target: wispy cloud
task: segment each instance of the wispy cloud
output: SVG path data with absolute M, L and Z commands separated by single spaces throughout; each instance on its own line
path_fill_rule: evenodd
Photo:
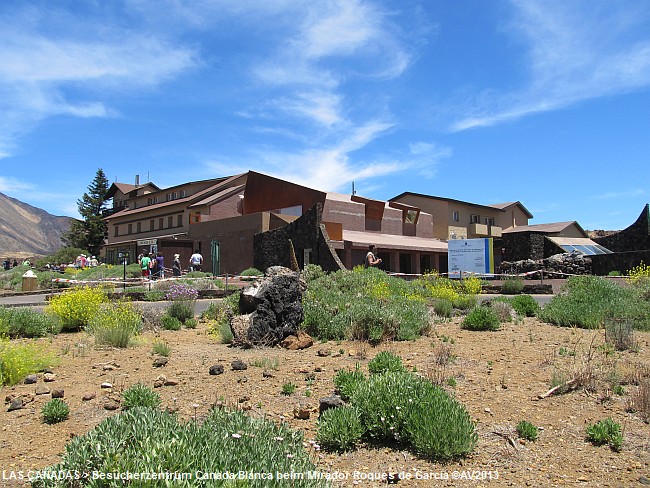
M 11 16 L 5 15 L 0 25 L 0 86 L 0 155 L 7 157 L 11 152 L 14 139 L 35 126 L 40 120 L 53 115 L 67 115 L 75 117 L 104 117 L 116 114 L 116 110 L 106 106 L 105 93 L 132 93 L 136 90 L 155 85 L 181 72 L 195 63 L 195 54 L 192 49 L 173 46 L 166 41 L 153 35 L 126 30 L 107 24 L 99 17 L 85 19 L 88 24 L 83 32 L 77 26 L 78 20 L 61 11 L 48 9 L 47 15 L 35 15 L 32 10 L 25 8 L 14 11 Z M 50 22 L 59 25 L 58 34 L 53 34 L 48 28 Z
M 601 200 L 624 199 L 629 199 L 648 196 L 648 192 L 642 189 L 629 189 L 631 190 L 614 192 L 610 191 L 594 195 L 591 198 L 595 200 Z
M 623 93 L 650 86 L 650 38 L 644 28 L 650 21 L 650 8 L 645 1 L 614 2 L 591 0 L 587 1 L 555 2 L 552 6 L 541 0 L 512 0 L 515 16 L 509 28 L 528 46 L 527 85 L 512 93 L 499 93 L 492 89 L 478 96 L 477 100 L 451 128 L 456 131 L 482 126 L 488 126 L 515 119 L 531 114 L 560 109 L 584 100 Z

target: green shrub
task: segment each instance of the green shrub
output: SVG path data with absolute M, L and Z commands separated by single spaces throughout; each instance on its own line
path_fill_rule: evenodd
M 593 444 L 597 446 L 608 444 L 613 451 L 620 451 L 623 443 L 623 438 L 620 424 L 616 423 L 609 417 L 594 424 L 588 425 L 586 430 L 587 434 L 587 439 Z
M 362 382 L 353 394 L 350 403 L 359 410 L 361 421 L 367 437 L 382 442 L 393 442 L 397 440 L 411 445 L 417 453 L 431 458 L 442 459 L 451 459 L 471 452 L 477 444 L 477 436 L 473 423 L 464 407 L 445 392 L 425 379 L 408 372 L 387 372 L 382 374 L 371 375 L 366 381 Z
M 479 331 L 497 331 L 500 327 L 500 323 L 499 318 L 491 307 L 479 306 L 472 309 L 462 322 L 461 327 L 468 330 Z
M 296 389 L 296 385 L 295 384 L 291 382 L 287 382 L 282 385 L 282 389 L 281 391 L 283 395 L 290 395 L 294 393 Z
M 450 318 L 453 313 L 453 305 L 450 300 L 442 299 L 436 299 L 433 305 L 433 308 L 436 315 L 443 317 Z
M 326 449 L 337 451 L 347 451 L 354 450 L 361 439 L 364 431 L 359 412 L 355 407 L 347 406 L 327 409 L 318 419 L 317 434 L 317 439 L 320 445 Z
M 91 318 L 87 328 L 87 331 L 94 336 L 96 344 L 122 348 L 127 348 L 133 336 L 137 335 L 141 331 L 143 324 L 142 317 L 132 304 L 128 302 L 112 302 L 107 304 L 102 305 L 96 314 Z
M 186 328 L 191 329 L 196 329 L 198 325 L 198 321 L 194 318 L 189 318 L 188 320 L 187 318 L 184 324 Z
M 143 300 L 146 301 L 153 301 L 151 302 L 161 301 L 165 299 L 165 291 L 159 290 L 153 290 L 151 291 L 146 291 L 144 294 Z
M 309 285 L 309 283 L 326 275 L 322 268 L 318 265 L 313 264 L 309 264 L 305 266 L 305 267 L 302 273 L 303 278 Z
M 57 362 L 56 358 L 51 353 L 44 349 L 40 343 L 36 342 L 26 344 L 14 343 L 0 337 L 0 385 L 7 385 L 11 386 L 20 382 L 29 374 L 38 372 L 48 367 L 54 366 Z
M 382 340 L 410 340 L 416 338 L 429 329 L 430 319 L 426 304 L 420 288 L 413 284 L 387 275 L 380 270 L 370 268 L 352 272 L 344 270 L 326 275 L 311 281 L 303 298 L 303 307 L 305 315 L 303 324 L 308 333 L 323 340 L 357 339 L 378 342 Z
M 264 276 L 263 272 L 253 267 L 246 269 L 240 273 L 240 276 L 253 277 L 251 276 L 258 277 Z
M 30 338 L 44 337 L 51 334 L 58 334 L 61 329 L 61 324 L 57 317 L 51 315 L 47 315 L 27 307 L 0 307 L 0 335 L 5 335 L 11 338 L 17 338 L 21 337 Z
M 605 319 L 605 336 L 606 342 L 614 346 L 615 349 L 621 351 L 633 349 L 637 349 L 637 345 L 633 326 L 630 320 Z
M 176 415 L 152 409 L 132 409 L 106 419 L 88 433 L 75 437 L 67 446 L 60 463 L 46 469 L 45 475 L 32 483 L 35 488 L 65 487 L 69 482 L 55 475 L 60 472 L 99 473 L 121 472 L 174 473 L 240 473 L 301 473 L 318 471 L 309 452 L 303 448 L 303 433 L 290 430 L 285 424 L 278 425 L 269 420 L 252 418 L 240 411 L 229 412 L 225 409 L 212 409 L 203 423 L 192 420 L 184 424 Z M 260 479 L 225 481 L 192 481 L 174 480 L 147 482 L 147 486 L 234 486 L 244 486 L 252 488 L 264 488 L 277 485 L 275 481 Z M 306 477 L 290 481 L 291 486 L 297 488 L 316 488 L 330 485 L 325 478 L 310 479 Z M 123 480 L 106 480 L 97 484 L 107 488 L 124 487 Z M 143 482 L 134 482 L 133 486 L 143 486 Z
M 539 306 L 533 297 L 527 294 L 519 295 L 510 298 L 509 302 L 515 310 L 519 316 L 533 317 L 536 316 L 540 310 Z
M 523 279 L 516 277 L 506 277 L 503 281 L 501 287 L 501 293 L 508 295 L 515 295 L 521 293 L 523 290 L 525 285 Z
M 461 294 L 454 298 L 452 302 L 454 308 L 461 310 L 468 310 L 474 308 L 476 305 L 478 300 L 476 295 Z
M 104 290 L 100 288 L 82 287 L 68 290 L 59 295 L 53 297 L 45 308 L 45 312 L 55 315 L 60 319 L 63 330 L 77 330 L 86 326 L 98 311 L 103 303 L 108 302 L 108 298 Z
M 496 315 L 500 322 L 511 322 L 513 317 L 512 318 L 513 309 L 512 305 L 508 302 L 504 301 L 491 302 L 490 307 Z
M 371 374 L 381 374 L 389 371 L 392 372 L 405 371 L 401 357 L 398 356 L 388 351 L 382 351 L 375 356 L 368 364 L 368 369 Z
M 41 414 L 43 421 L 48 424 L 55 424 L 66 420 L 69 416 L 70 411 L 68 406 L 65 401 L 59 398 L 56 398 L 51 400 L 42 407 Z
M 122 394 L 123 399 L 122 402 L 122 408 L 125 410 L 138 407 L 154 408 L 158 408 L 161 402 L 159 395 L 149 387 L 141 383 L 137 383 L 126 389 Z
M 361 370 L 358 363 L 353 371 L 347 370 L 339 370 L 334 377 L 333 381 L 336 389 L 344 401 L 348 401 L 360 383 L 365 380 L 365 376 Z
M 532 441 L 536 441 L 538 437 L 538 428 L 533 424 L 527 421 L 523 420 L 517 424 L 516 429 L 519 437 L 523 439 Z
M 171 348 L 168 343 L 167 343 L 163 341 L 161 342 L 157 341 L 153 343 L 152 350 L 153 354 L 155 354 L 166 357 L 169 357 L 171 353 Z
M 181 321 L 177 318 L 166 313 L 160 319 L 162 327 L 166 330 L 171 330 L 176 331 L 181 329 L 182 325 Z
M 641 299 L 639 289 L 635 287 L 623 287 L 602 277 L 594 276 L 575 276 L 568 279 L 562 293 L 554 296 L 551 300 L 538 314 L 539 318 L 546 322 L 562 326 L 576 326 L 584 328 L 600 328 L 607 319 L 629 320 L 633 325 L 635 329 L 650 330 L 650 302 Z

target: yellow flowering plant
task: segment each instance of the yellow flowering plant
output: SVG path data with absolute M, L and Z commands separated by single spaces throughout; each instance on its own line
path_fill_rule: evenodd
M 84 286 L 72 289 L 52 298 L 45 309 L 45 313 L 51 314 L 57 316 L 61 321 L 63 330 L 74 330 L 82 328 L 86 326 L 99 310 L 102 304 L 109 301 L 106 293 L 104 289 Z

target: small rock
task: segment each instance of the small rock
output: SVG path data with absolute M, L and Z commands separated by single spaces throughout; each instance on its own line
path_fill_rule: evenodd
M 92 392 L 91 393 L 87 393 L 82 396 L 82 401 L 89 401 L 95 398 L 96 398 L 96 393 Z
M 103 365 L 102 369 L 104 370 L 102 371 L 112 371 L 116 369 L 116 366 L 112 364 L 105 364 L 107 365 Z
M 294 408 L 293 412 L 294 418 L 302 420 L 306 420 L 310 418 L 311 413 L 310 409 L 306 406 L 302 405 L 296 405 Z
M 113 388 L 113 385 L 109 382 L 104 382 L 99 386 L 103 389 L 109 389 Z
M 43 376 L 43 380 L 46 382 L 54 382 L 56 378 L 56 376 L 52 373 L 45 373 Z
M 49 394 L 50 392 L 50 390 L 47 386 L 43 385 L 38 385 L 35 389 L 35 394 L 38 395 L 42 395 Z
M 244 402 L 250 401 L 250 396 L 246 395 L 244 395 L 238 399 L 238 403 L 246 403 Z
M 237 383 L 246 383 L 248 380 L 246 376 L 244 376 L 242 377 L 237 379 Z
M 305 332 L 299 329 L 295 335 L 291 335 L 287 337 L 280 342 L 280 346 L 286 349 L 291 350 L 300 350 L 308 348 L 313 345 L 313 338 Z
M 331 408 L 339 407 L 345 405 L 341 397 L 337 395 L 332 395 L 332 396 L 321 398 L 319 401 L 319 414 L 321 414 L 325 411 Z
M 27 384 L 34 384 L 37 382 L 38 378 L 39 377 L 35 374 L 31 374 L 27 376 L 26 376 L 24 380 L 24 383 Z
M 266 370 L 264 370 L 262 374 L 263 377 L 266 378 L 273 378 L 275 377 L 272 371 Z
M 164 386 L 177 386 L 179 383 L 180 382 L 176 379 L 169 378 L 171 379 L 167 379 L 164 383 Z
M 644 476 L 640 476 L 638 479 L 639 483 L 645 485 L 650 485 L 650 479 Z
M 235 359 L 237 360 L 232 361 L 231 365 L 232 369 L 238 371 L 242 370 L 246 370 L 248 368 L 247 364 L 243 361 L 239 359 Z
M 159 368 L 164 366 L 167 365 L 167 364 L 169 360 L 167 357 L 158 357 L 154 359 L 153 363 L 153 367 Z
M 111 399 L 109 399 L 104 402 L 103 407 L 105 410 L 112 411 L 116 410 L 120 407 L 119 402 L 116 401 Z
M 322 357 L 326 357 L 330 355 L 330 351 L 329 351 L 325 349 L 319 349 L 317 352 L 317 356 Z
M 163 386 L 164 386 L 165 382 L 167 379 L 164 375 L 160 375 L 155 379 L 153 384 L 154 388 L 159 388 Z
M 319 367 L 315 367 L 317 368 L 314 368 L 314 372 L 316 372 L 316 373 L 324 371 L 323 368 Z
M 11 402 L 8 408 L 8 412 L 9 412 L 21 409 L 24 407 L 22 397 L 15 397 Z
M 224 368 L 223 365 L 219 364 L 214 364 L 216 365 L 212 365 L 209 369 L 209 374 L 212 375 L 219 375 L 223 373 L 224 372 Z
M 316 378 L 316 374 L 313 372 L 306 374 L 305 379 L 305 381 L 314 381 Z
M 252 409 L 252 405 L 251 405 L 247 403 L 247 404 L 242 405 L 241 408 L 242 411 L 250 411 Z
M 51 397 L 54 398 L 64 398 L 64 394 L 65 394 L 63 389 L 53 389 L 51 393 Z
M 353 357 L 357 355 L 357 354 L 356 350 L 352 349 L 348 351 L 348 356 Z

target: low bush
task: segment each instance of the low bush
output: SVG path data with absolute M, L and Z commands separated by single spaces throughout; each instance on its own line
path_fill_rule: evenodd
M 175 331 L 180 330 L 182 326 L 182 322 L 178 318 L 165 313 L 160 319 L 162 327 L 166 330 L 171 330 Z
M 441 317 L 450 318 L 453 313 L 453 305 L 451 301 L 444 299 L 438 299 L 434 301 L 433 308 L 435 314 Z
M 63 330 L 78 330 L 86 326 L 98 311 L 103 303 L 108 302 L 108 296 L 102 288 L 80 287 L 65 291 L 59 295 L 54 296 L 45 308 L 45 313 L 52 314 L 59 317 Z
M 397 372 L 406 370 L 403 365 L 401 357 L 398 356 L 388 351 L 382 351 L 375 356 L 368 364 L 368 369 L 371 374 L 379 374 L 387 372 Z
M 497 316 L 500 322 L 511 322 L 513 318 L 513 309 L 512 305 L 508 302 L 504 301 L 496 301 L 491 304 L 491 308 Z
M 562 293 L 554 296 L 548 304 L 539 312 L 538 317 L 546 322 L 562 326 L 575 326 L 585 328 L 600 328 L 607 319 L 625 319 L 630 321 L 635 329 L 650 330 L 650 302 L 641 299 L 638 288 L 632 287 L 623 287 L 602 277 L 594 276 L 575 276 L 568 279 Z
M 107 304 L 102 305 L 96 314 L 91 318 L 86 330 L 94 336 L 96 344 L 122 348 L 127 348 L 133 337 L 141 331 L 143 324 L 142 317 L 133 305 L 128 302 L 112 302 Z
M 326 274 L 323 270 L 319 265 L 311 264 L 307 264 L 302 273 L 303 278 L 308 284 L 313 281 L 322 277 Z
M 51 315 L 47 315 L 27 307 L 0 307 L 0 336 L 5 335 L 11 338 L 20 338 L 18 337 L 31 338 L 44 337 L 51 334 L 58 334 L 61 329 L 61 324 L 58 318 Z
M 164 298 L 171 302 L 167 308 L 167 314 L 176 318 L 183 323 L 188 319 L 193 318 L 196 301 L 198 297 L 198 293 L 196 289 L 190 287 L 183 284 L 176 284 L 170 286 Z
M 495 312 L 491 307 L 479 306 L 472 309 L 462 322 L 461 327 L 468 330 L 479 331 L 497 331 L 500 327 L 500 322 L 499 318 Z
M 296 385 L 295 384 L 291 382 L 287 382 L 282 385 L 281 393 L 284 395 L 290 395 L 294 393 L 296 389 Z
M 122 408 L 126 410 L 138 407 L 157 408 L 160 406 L 161 400 L 158 394 L 149 387 L 141 383 L 137 383 L 126 389 L 122 394 L 123 399 L 122 402 Z
M 516 277 L 506 277 L 503 281 L 501 287 L 501 293 L 508 295 L 515 295 L 521 293 L 523 290 L 525 285 L 523 279 Z
M 152 349 L 152 353 L 155 354 L 165 357 L 169 357 L 171 353 L 171 348 L 168 343 L 167 343 L 163 341 L 157 341 L 153 343 Z
M 60 463 L 46 469 L 43 477 L 33 481 L 34 488 L 69 487 L 69 482 L 55 475 L 62 472 L 78 472 L 82 474 L 121 472 L 173 473 L 240 473 L 304 473 L 317 471 L 308 451 L 303 448 L 303 434 L 289 429 L 285 424 L 278 425 L 269 420 L 252 418 L 240 411 L 231 412 L 224 409 L 212 409 L 203 423 L 194 420 L 184 423 L 175 415 L 153 409 L 134 408 L 106 419 L 88 433 L 75 437 L 67 446 Z M 173 479 L 152 482 L 149 486 L 221 486 L 220 481 L 204 481 Z M 317 488 L 330 485 L 324 477 L 311 478 L 291 480 L 291 486 L 297 488 Z M 248 479 L 234 482 L 232 486 L 246 486 L 252 488 L 265 488 L 276 483 L 267 479 Z M 104 487 L 123 487 L 123 480 L 105 480 L 100 485 Z M 231 486 L 227 480 L 223 486 Z
M 54 355 L 48 351 L 44 349 L 40 343 L 36 342 L 24 344 L 14 343 L 0 337 L 0 385 L 7 385 L 11 386 L 20 382 L 29 374 L 35 373 L 41 371 L 46 368 L 56 365 L 57 361 Z
M 519 295 L 510 298 L 509 302 L 517 313 L 518 315 L 528 317 L 532 317 L 536 316 L 540 312 L 540 308 L 538 304 L 533 297 L 527 294 Z
M 43 421 L 48 424 L 53 424 L 61 422 L 65 420 L 69 417 L 70 410 L 66 402 L 60 398 L 56 398 L 51 400 L 42 407 L 41 414 Z
M 251 277 L 259 277 L 264 276 L 263 272 L 253 267 L 243 270 L 240 274 L 240 276 Z
M 361 383 L 365 380 L 365 376 L 360 369 L 359 364 L 357 364 L 354 370 L 339 370 L 336 374 L 333 380 L 337 391 L 343 400 L 348 401 L 352 395 L 360 383 Z
M 318 427 L 317 438 L 320 445 L 326 449 L 336 451 L 347 451 L 354 450 L 360 441 L 364 433 L 364 428 L 361 421 L 359 412 L 353 405 L 327 409 L 318 419 Z
M 593 424 L 588 425 L 586 430 L 587 434 L 587 439 L 593 444 L 597 446 L 604 445 L 609 445 L 611 449 L 618 452 L 622 449 L 623 437 L 620 424 L 616 423 L 610 417 Z
M 606 342 L 612 345 L 617 351 L 632 350 L 637 348 L 634 330 L 632 323 L 628 320 L 606 319 L 604 324 Z
M 468 310 L 474 308 L 476 305 L 478 300 L 476 295 L 460 295 L 454 299 L 452 303 L 454 308 L 461 310 Z
M 523 420 L 517 424 L 516 429 L 518 436 L 523 439 L 532 441 L 536 441 L 538 437 L 538 428 L 533 424 L 527 421 Z

